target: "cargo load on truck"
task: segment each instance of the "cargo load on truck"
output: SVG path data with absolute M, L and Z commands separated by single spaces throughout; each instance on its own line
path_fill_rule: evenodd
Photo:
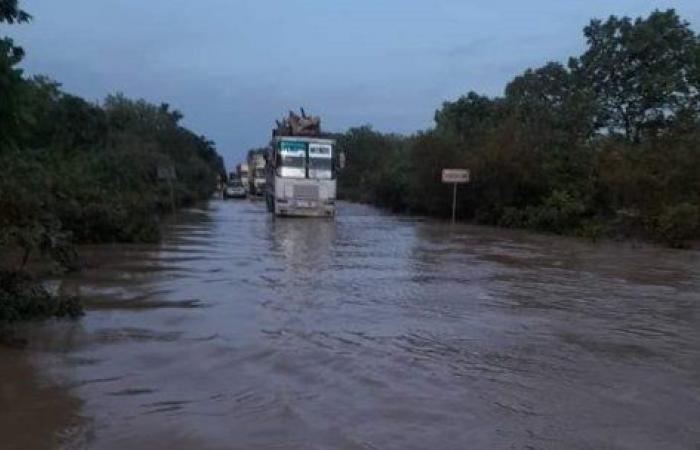
M 273 136 L 320 136 L 321 132 L 321 120 L 319 116 L 308 116 L 302 107 L 300 116 L 292 111 L 289 111 L 288 117 L 276 121 L 277 126 L 273 131 Z

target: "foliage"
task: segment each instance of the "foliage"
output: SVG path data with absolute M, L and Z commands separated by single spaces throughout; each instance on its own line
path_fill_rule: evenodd
M 338 148 L 342 151 L 347 151 L 347 166 L 339 182 L 339 196 L 354 201 L 371 203 L 395 209 L 403 208 L 402 200 L 405 196 L 406 174 L 402 163 L 403 159 L 399 157 L 403 150 L 404 140 L 398 136 L 386 135 L 373 131 L 369 126 L 349 129 L 347 133 L 338 136 Z
M 0 0 L 0 23 L 6 22 L 10 24 L 17 23 L 21 23 L 29 21 L 32 17 L 26 12 L 19 8 L 18 4 L 18 0 Z
M 572 59 L 570 65 L 592 90 L 596 95 L 599 106 L 598 125 L 606 128 L 611 133 L 622 132 L 627 139 L 639 143 L 643 133 L 655 135 L 664 130 L 681 115 L 697 112 L 700 96 L 698 89 L 698 47 L 700 40 L 689 27 L 688 23 L 681 20 L 673 9 L 664 12 L 656 11 L 647 18 L 630 19 L 612 16 L 606 21 L 594 20 L 583 30 L 588 43 L 588 50 L 578 59 Z
M 212 143 L 177 124 L 183 115 L 165 105 L 156 106 L 143 101 L 134 101 L 118 95 L 108 97 L 103 105 L 93 104 L 61 91 L 57 84 L 44 77 L 24 80 L 30 114 L 35 120 L 23 139 L 18 140 L 20 149 L 6 150 L 0 157 L 4 169 L 0 178 L 0 242 L 21 247 L 27 253 L 46 248 L 45 254 L 52 255 L 51 247 L 44 242 L 153 242 L 159 239 L 159 214 L 171 208 L 170 190 L 166 181 L 158 179 L 157 173 L 160 166 L 174 167 L 178 178 L 173 184 L 176 206 L 184 206 L 209 197 L 213 191 L 215 176 L 223 171 L 223 164 Z
M 159 239 L 159 215 L 172 209 L 174 199 L 175 207 L 185 206 L 209 197 L 213 192 L 217 175 L 224 172 L 223 162 L 211 141 L 190 131 L 180 124 L 183 115 L 166 104 L 155 105 L 142 100 L 131 100 L 120 94 L 108 96 L 103 103 L 93 103 L 61 90 L 60 84 L 44 76 L 26 78 L 16 66 L 25 54 L 8 37 L 0 40 L 0 192 L 0 250 L 19 249 L 22 257 L 15 268 L 22 269 L 32 253 L 47 257 L 70 269 L 77 267 L 77 256 L 71 244 L 90 242 L 153 242 Z M 31 17 L 19 8 L 17 0 L 0 0 L 0 21 L 12 24 L 27 22 Z M 178 179 L 169 181 L 158 178 L 159 168 L 174 168 Z
M 14 41 L 6 37 L 0 37 L 0 153 L 4 149 L 16 146 L 16 139 L 22 134 L 22 126 L 28 122 L 22 103 L 23 88 L 22 71 L 15 66 L 24 58 L 24 52 L 22 48 L 14 45 Z M 32 17 L 19 8 L 16 0 L 0 0 L 0 23 L 7 23 L 11 24 L 28 22 Z
M 654 234 L 658 239 L 673 247 L 680 248 L 686 246 L 688 240 L 698 236 L 700 229 L 700 209 L 697 204 L 681 203 L 676 205 L 666 206 L 659 215 L 655 217 L 652 225 Z
M 585 216 L 586 208 L 582 202 L 564 191 L 554 191 L 539 205 L 530 205 L 522 209 L 510 206 L 503 209 L 499 219 L 498 225 L 507 227 L 520 228 L 528 228 L 561 234 L 583 226 L 581 218 Z
M 436 131 L 443 136 L 451 136 L 462 142 L 469 144 L 475 142 L 483 133 L 499 123 L 504 116 L 503 102 L 479 95 L 473 91 L 453 102 L 445 102 L 440 110 L 435 112 Z
M 72 297 L 54 297 L 44 288 L 26 274 L 14 271 L 6 271 L 0 270 L 0 325 L 20 321 L 60 317 L 76 318 L 83 314 L 82 304 L 78 298 Z
M 472 170 L 472 183 L 460 188 L 458 216 L 482 223 L 598 238 L 602 235 L 641 235 L 679 247 L 700 236 L 696 218 L 700 195 L 700 38 L 672 10 L 653 12 L 649 17 L 636 19 L 610 17 L 606 22 L 594 20 L 583 30 L 589 46 L 579 58 L 572 58 L 567 66 L 553 62 L 518 75 L 506 87 L 504 97 L 491 98 L 472 92 L 444 105 L 435 113 L 435 128 L 406 137 L 381 134 L 366 127 L 351 129 L 337 140 L 348 156 L 348 167 L 340 179 L 340 194 L 353 200 L 369 202 L 399 210 L 449 217 L 451 204 L 451 187 L 439 182 L 442 168 L 466 167 Z

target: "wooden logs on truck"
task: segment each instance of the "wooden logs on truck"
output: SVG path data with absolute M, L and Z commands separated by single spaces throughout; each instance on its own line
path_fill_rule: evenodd
M 288 117 L 276 121 L 277 128 L 273 130 L 273 136 L 317 136 L 321 134 L 320 123 L 320 117 L 307 115 L 302 107 L 300 116 L 291 110 Z

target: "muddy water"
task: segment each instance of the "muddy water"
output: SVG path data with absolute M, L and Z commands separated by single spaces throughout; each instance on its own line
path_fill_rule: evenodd
M 93 268 L 56 282 L 61 289 L 88 297 L 90 310 L 80 322 L 26 326 L 21 331 L 31 342 L 25 351 L 0 349 L 0 449 L 52 448 L 139 449 L 700 449 L 700 254 L 625 244 L 594 244 L 531 234 L 389 216 L 368 207 L 342 204 L 337 220 L 272 220 L 258 203 L 228 201 L 180 214 L 160 246 L 119 246 L 85 249 Z

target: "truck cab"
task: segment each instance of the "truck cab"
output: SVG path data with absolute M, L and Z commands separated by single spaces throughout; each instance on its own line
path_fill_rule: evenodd
M 275 136 L 266 153 L 267 190 L 265 195 L 268 210 L 278 216 L 304 216 L 331 217 L 335 216 L 336 186 L 335 140 L 326 138 L 295 136 Z

